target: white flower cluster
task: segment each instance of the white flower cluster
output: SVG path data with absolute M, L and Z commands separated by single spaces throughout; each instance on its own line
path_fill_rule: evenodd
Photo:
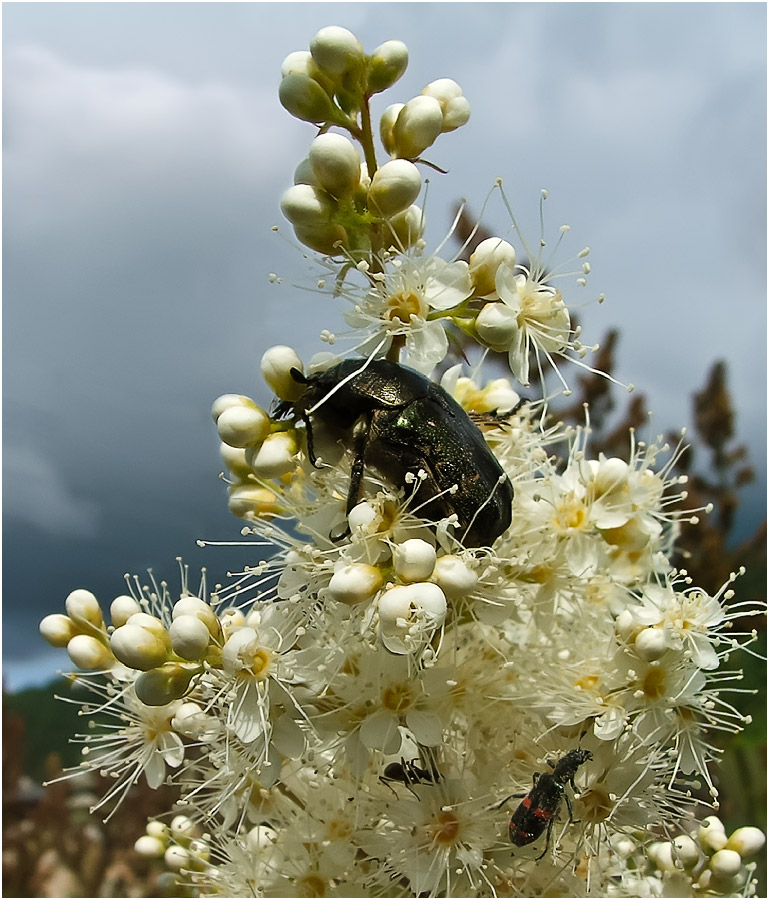
M 166 585 L 128 580 L 130 592 L 114 600 L 108 627 L 92 594 L 78 589 L 66 599 L 67 615 L 49 615 L 40 626 L 46 640 L 67 650 L 98 698 L 84 710 L 115 715 L 115 727 L 86 736 L 83 767 L 109 773 L 115 782 L 104 802 L 121 799 L 142 775 L 153 788 L 168 780 L 179 787 L 181 816 L 151 824 L 135 849 L 164 861 L 188 889 L 206 896 L 662 896 L 684 884 L 686 896 L 751 894 L 753 882 L 743 860 L 761 849 L 762 833 L 743 827 L 727 838 L 715 816 L 694 827 L 696 802 L 716 807 L 713 733 L 738 731 L 747 720 L 722 697 L 739 672 L 721 671 L 723 661 L 754 638 L 731 633 L 733 621 L 756 607 L 733 603 L 732 580 L 711 597 L 670 564 L 686 481 L 674 474 L 678 450 L 629 437 L 628 460 L 588 455 L 589 428 L 546 427 L 542 400 L 523 402 L 509 378 L 480 382 L 451 367 L 437 383 L 426 378 L 447 354 L 452 329 L 509 358 L 511 373 L 525 387 L 531 360 L 584 352 L 550 267 L 531 255 L 525 267 L 502 237 L 482 241 L 467 263 L 423 254 L 420 163 L 437 137 L 467 122 L 470 107 L 453 80 L 433 81 L 417 98 L 386 108 L 378 131 L 390 161 L 378 166 L 368 100 L 397 81 L 407 65 L 406 46 L 390 40 L 368 55 L 348 30 L 329 26 L 284 61 L 279 98 L 289 113 L 321 127 L 281 204 L 301 243 L 326 255 L 336 294 L 353 302 L 346 316 L 360 356 L 356 361 L 321 354 L 306 366 L 291 347 L 272 347 L 262 356 L 262 375 L 279 400 L 270 412 L 243 394 L 225 394 L 213 403 L 232 512 L 245 521 L 255 555 L 228 586 L 190 591 L 185 568 L 178 597 Z M 578 281 L 590 271 L 581 252 Z

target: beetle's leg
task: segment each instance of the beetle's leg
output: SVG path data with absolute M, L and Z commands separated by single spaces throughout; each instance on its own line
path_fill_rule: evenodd
M 353 441 L 354 459 L 352 464 L 346 511 L 348 515 L 357 504 L 363 476 L 365 451 L 370 432 L 373 415 L 373 410 L 358 419 L 353 429 Z
M 319 468 L 316 455 L 315 456 L 313 434 L 311 422 L 309 417 L 305 417 L 304 420 L 308 457 L 311 463 L 314 468 Z
M 551 838 L 551 834 L 554 822 L 554 818 L 551 818 L 548 823 L 546 839 L 545 847 L 543 851 L 534 861 L 538 861 L 544 857 L 548 851 Z
M 579 823 L 581 820 L 574 819 L 573 812 L 573 808 L 568 793 L 564 790 L 564 799 L 565 799 L 569 815 L 569 821 L 574 824 Z

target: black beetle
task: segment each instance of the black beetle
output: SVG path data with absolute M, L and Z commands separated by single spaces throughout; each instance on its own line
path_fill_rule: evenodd
M 307 377 L 293 369 L 291 375 L 307 386 L 296 403 L 282 402 L 275 411 L 278 416 L 291 412 L 306 425 L 308 457 L 316 465 L 313 437 L 313 421 L 339 433 L 342 443 L 354 452 L 346 513 L 358 503 L 364 467 L 371 466 L 396 487 L 403 485 L 405 475 L 423 470 L 427 475 L 415 492 L 419 515 L 434 521 L 456 514 L 459 525 L 456 534 L 466 546 L 489 546 L 511 524 L 513 488 L 476 424 L 447 392 L 418 372 L 391 361 L 380 359 L 362 360 L 348 359 L 318 374 Z
M 509 838 L 513 844 L 520 847 L 534 842 L 547 827 L 547 836 L 544 850 L 538 859 L 544 857 L 549 845 L 554 819 L 558 812 L 562 799 L 566 800 L 570 821 L 573 821 L 573 814 L 570 800 L 566 791 L 567 784 L 575 791 L 574 778 L 578 768 L 587 761 L 592 759 L 592 753 L 587 750 L 576 749 L 568 752 L 555 763 L 548 763 L 553 769 L 552 773 L 535 773 L 533 787 L 513 813 L 509 826 Z

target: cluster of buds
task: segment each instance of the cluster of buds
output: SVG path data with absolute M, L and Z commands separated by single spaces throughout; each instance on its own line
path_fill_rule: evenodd
M 722 822 L 716 815 L 705 817 L 698 828 L 667 841 L 652 843 L 646 850 L 647 860 L 658 873 L 663 885 L 664 896 L 744 896 L 756 864 L 746 862 L 759 853 L 765 844 L 765 836 L 760 829 L 749 826 L 738 828 L 728 837 Z
M 139 837 L 134 844 L 135 851 L 141 856 L 152 859 L 163 859 L 168 871 L 161 873 L 157 881 L 163 896 L 179 896 L 192 873 L 203 871 L 207 867 L 210 857 L 210 849 L 198 826 L 186 815 L 176 815 L 168 825 L 157 820 L 150 820 L 147 825 L 145 834 Z M 183 881 L 178 875 L 184 871 Z
M 414 246 L 422 236 L 422 210 L 414 204 L 422 189 L 422 177 L 415 163 L 440 134 L 457 129 L 470 118 L 470 106 L 456 82 L 443 78 L 426 85 L 421 94 L 408 102 L 389 106 L 381 117 L 379 131 L 383 146 L 392 159 L 378 166 L 369 106 L 371 96 L 392 86 L 406 70 L 409 52 L 401 41 L 388 40 L 367 56 L 357 38 L 345 28 L 331 26 L 321 29 L 310 42 L 310 50 L 292 52 L 283 62 L 279 97 L 284 107 L 299 119 L 317 124 L 321 132 L 310 145 L 308 156 L 297 166 L 293 185 L 281 198 L 281 210 L 293 227 L 298 240 L 315 251 L 330 255 L 343 254 L 357 261 L 392 245 L 402 249 Z M 328 130 L 334 126 L 347 132 L 350 137 Z

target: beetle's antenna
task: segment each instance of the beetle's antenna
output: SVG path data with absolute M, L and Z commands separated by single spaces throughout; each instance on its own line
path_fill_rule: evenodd
M 507 480 L 509 480 L 509 476 L 505 474 L 500 477 L 484 502 L 478 507 L 462 537 L 462 543 L 463 543 L 482 510 L 490 503 L 498 487 L 499 487 Z
M 366 369 L 370 364 L 386 342 L 388 338 L 384 338 L 369 356 L 363 363 L 360 368 L 355 370 L 339 382 L 330 390 L 310 409 L 306 411 L 306 415 L 312 415 L 335 393 L 350 381 Z

